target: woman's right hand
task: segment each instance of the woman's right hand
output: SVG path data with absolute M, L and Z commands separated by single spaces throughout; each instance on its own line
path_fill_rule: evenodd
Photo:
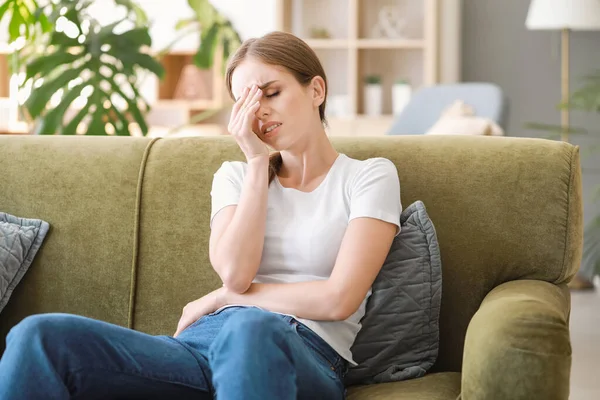
M 255 115 L 260 106 L 260 99 L 262 95 L 262 91 L 255 84 L 250 88 L 245 88 L 237 102 L 234 104 L 228 128 L 229 133 L 233 136 L 248 160 L 262 156 L 269 157 L 269 152 L 267 146 L 259 138 L 253 130 Z

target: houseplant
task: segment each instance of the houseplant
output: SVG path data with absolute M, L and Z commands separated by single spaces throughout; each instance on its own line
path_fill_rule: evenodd
M 369 116 L 378 116 L 382 114 L 382 92 L 381 77 L 378 75 L 367 75 L 364 80 L 365 84 L 364 89 L 364 104 L 365 114 Z
M 397 79 L 392 87 L 392 114 L 396 115 L 400 114 L 410 100 L 412 94 L 412 90 L 410 85 L 408 81 L 404 79 Z
M 585 228 L 582 261 L 580 272 L 578 277 L 584 287 L 591 287 L 591 283 L 595 275 L 600 275 L 600 215 L 596 215 L 592 220 Z M 567 104 L 562 104 L 561 107 L 568 107 L 572 109 L 597 113 L 600 118 L 600 69 L 584 78 L 585 84 L 581 87 L 572 95 Z M 595 197 L 596 203 L 600 194 L 600 187 Z
M 197 33 L 200 37 L 200 46 L 194 58 L 195 65 L 202 69 L 206 69 L 211 68 L 214 64 L 214 58 L 218 56 L 222 57 L 225 65 L 229 55 L 237 49 L 241 43 L 241 38 L 229 19 L 222 15 L 209 0 L 187 0 L 189 7 L 193 10 L 194 16 L 190 18 L 180 20 L 175 28 L 185 36 L 191 33 Z
M 582 261 L 581 267 L 577 277 L 573 282 L 572 287 L 577 288 L 593 288 L 592 281 L 595 275 L 600 275 L 600 215 L 596 215 L 586 226 L 584 232 L 584 239 Z M 559 104 L 559 108 L 565 108 L 587 112 L 596 113 L 600 118 L 600 69 L 583 78 L 583 83 L 569 98 L 567 102 Z M 548 124 L 531 123 L 526 126 L 535 129 L 540 129 L 549 132 L 553 135 L 559 135 L 565 131 L 562 127 Z M 598 131 L 592 131 L 579 127 L 570 127 L 566 132 L 570 134 L 598 134 Z M 594 197 L 593 201 L 597 203 L 600 198 L 600 188 L 598 188 L 597 193 Z M 592 151 L 597 148 L 593 147 Z
M 28 94 L 23 106 L 25 115 L 34 125 L 34 134 L 72 134 L 81 133 L 95 135 L 131 135 L 130 125 L 135 122 L 144 135 L 149 131 L 143 116 L 150 108 L 139 93 L 138 75 L 140 71 L 148 71 L 161 77 L 164 71 L 159 61 L 148 53 L 151 41 L 145 15 L 140 7 L 132 0 L 114 0 L 115 4 L 126 9 L 125 17 L 111 24 L 102 26 L 88 10 L 94 1 L 53 0 L 44 6 L 34 0 L 8 0 L 0 11 L 0 19 L 10 14 L 9 28 L 11 41 L 16 42 L 20 36 L 24 44 L 15 52 L 14 70 L 25 72 L 21 87 Z M 74 115 L 69 116 L 69 110 L 74 110 Z

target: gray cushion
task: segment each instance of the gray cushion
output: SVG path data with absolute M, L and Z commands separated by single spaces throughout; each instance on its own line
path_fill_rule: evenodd
M 43 220 L 21 218 L 0 212 L 0 313 L 6 305 L 13 291 L 27 271 L 43 242 L 49 228 L 49 224 Z
M 438 352 L 439 338 L 439 315 L 441 299 L 442 278 L 441 259 L 435 229 L 422 202 L 418 200 L 403 211 L 400 218 L 401 232 L 395 239 L 385 262 L 372 287 L 372 294 L 367 303 L 365 315 L 362 320 L 362 327 L 352 347 L 353 357 L 359 366 L 350 368 L 346 377 L 346 385 L 378 383 L 404 380 L 423 376 L 436 360 Z

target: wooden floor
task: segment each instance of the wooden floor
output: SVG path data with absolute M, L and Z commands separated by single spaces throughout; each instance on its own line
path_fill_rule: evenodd
M 572 293 L 572 307 L 570 323 L 571 327 L 571 336 L 573 355 L 571 377 L 571 400 L 595 400 L 600 399 L 600 287 L 593 291 Z

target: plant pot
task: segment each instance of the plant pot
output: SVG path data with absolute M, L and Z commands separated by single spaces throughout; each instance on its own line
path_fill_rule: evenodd
M 410 100 L 412 94 L 412 90 L 409 84 L 394 84 L 392 87 L 392 111 L 394 115 L 400 114 L 403 110 Z
M 366 84 L 364 88 L 364 110 L 366 115 L 371 116 L 378 116 L 382 114 L 382 88 L 381 84 Z

